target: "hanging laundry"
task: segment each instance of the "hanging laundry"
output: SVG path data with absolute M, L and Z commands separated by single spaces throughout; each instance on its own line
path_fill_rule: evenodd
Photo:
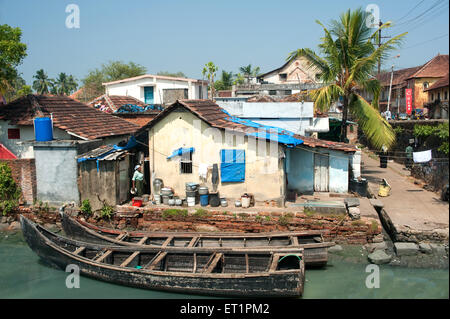
M 205 163 L 200 163 L 199 165 L 198 174 L 199 172 L 199 177 L 205 180 L 207 179 L 207 176 L 209 165 Z
M 429 162 L 432 158 L 432 154 L 431 150 L 426 150 L 428 151 L 417 152 L 413 152 L 413 161 L 416 163 L 420 163 Z

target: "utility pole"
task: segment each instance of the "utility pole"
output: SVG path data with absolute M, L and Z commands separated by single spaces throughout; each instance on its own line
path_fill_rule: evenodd
M 382 36 L 382 31 L 381 27 L 383 24 L 381 20 L 379 22 L 378 38 L 378 42 L 377 44 L 379 49 L 381 47 L 382 43 L 383 42 L 381 42 L 383 38 L 392 38 L 389 36 Z M 378 76 L 380 75 L 381 71 L 381 60 L 379 57 L 378 62 Z

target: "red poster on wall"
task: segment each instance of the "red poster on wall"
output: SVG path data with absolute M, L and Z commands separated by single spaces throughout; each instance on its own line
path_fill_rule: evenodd
M 409 115 L 411 115 L 412 111 L 412 89 L 405 89 L 406 103 L 406 113 Z

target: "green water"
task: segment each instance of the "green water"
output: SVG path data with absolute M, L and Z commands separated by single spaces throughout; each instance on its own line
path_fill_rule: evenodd
M 365 270 L 368 263 L 363 259 L 350 261 L 330 255 L 329 265 L 323 269 L 307 269 L 306 274 L 306 281 L 303 299 L 312 298 L 318 299 L 329 298 L 370 299 L 405 298 L 449 298 L 449 276 L 448 269 L 421 269 L 387 266 L 380 266 L 380 288 L 368 289 L 365 284 L 368 274 Z M 0 298 L 129 298 L 133 299 L 146 298 L 208 298 L 205 296 L 187 295 L 131 288 L 112 284 L 83 277 L 80 278 L 80 289 L 68 289 L 65 285 L 65 281 L 68 274 L 61 270 L 54 269 L 42 264 L 37 256 L 25 243 L 21 233 L 13 235 L 0 233 Z

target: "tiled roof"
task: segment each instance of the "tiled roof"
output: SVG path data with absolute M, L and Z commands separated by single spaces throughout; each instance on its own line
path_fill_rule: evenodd
M 141 127 L 145 126 L 147 124 L 157 116 L 160 112 L 161 111 L 146 111 L 143 113 L 134 113 L 130 114 L 118 113 L 114 115 L 117 116 L 125 120 L 135 124 Z
M 392 86 L 394 87 L 401 86 L 399 87 L 406 86 L 406 80 L 419 70 L 423 66 L 416 66 L 418 67 L 407 68 L 394 71 L 392 77 Z M 380 75 L 376 77 L 380 82 L 381 86 L 390 86 L 391 72 L 383 72 L 385 73 L 380 73 Z
M 267 95 L 255 95 L 257 96 L 253 96 L 248 99 L 247 102 L 273 102 L 277 101 L 273 98 Z
M 234 122 L 228 119 L 229 117 L 220 107 L 211 100 L 178 100 L 168 107 L 155 117 L 156 118 L 138 131 L 150 128 L 172 111 L 179 107 L 183 107 L 213 127 L 240 131 L 250 133 L 259 131 L 257 128 L 250 127 L 243 124 Z M 319 147 L 349 152 L 353 152 L 357 150 L 355 146 L 350 144 L 327 141 L 316 139 L 295 134 L 294 137 L 304 141 L 304 145 L 312 148 Z
M 53 125 L 58 128 L 65 130 L 87 139 L 93 139 L 111 136 L 131 134 L 138 130 L 139 126 L 112 115 L 106 114 L 66 96 L 38 95 L 31 94 L 20 98 L 6 105 L 0 106 L 0 119 L 9 121 L 11 124 L 22 125 L 33 125 L 33 119 L 37 116 L 53 116 Z
M 424 65 L 416 72 L 408 78 L 414 78 L 435 77 L 442 77 L 446 75 L 448 71 L 449 67 L 449 55 L 438 55 L 432 59 Z
M 117 110 L 122 106 L 126 104 L 133 104 L 138 106 L 145 107 L 145 103 L 131 96 L 111 95 L 103 94 L 105 95 L 100 96 L 90 102 L 86 103 L 90 106 L 98 108 L 103 111 L 107 113 L 111 113 Z
M 447 70 L 447 74 L 425 90 L 423 91 L 428 91 L 445 87 L 449 87 L 449 74 Z

